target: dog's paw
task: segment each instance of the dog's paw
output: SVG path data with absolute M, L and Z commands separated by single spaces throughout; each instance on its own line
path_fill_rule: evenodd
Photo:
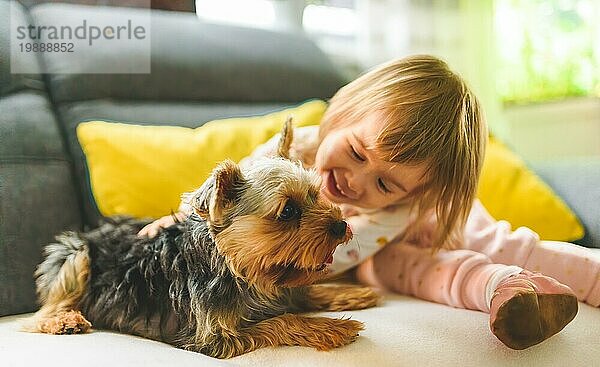
M 377 306 L 381 302 L 382 298 L 379 294 L 369 287 L 354 287 L 348 289 L 347 293 L 343 293 L 347 298 L 347 310 L 354 310 L 370 308 Z
M 63 311 L 53 316 L 41 321 L 40 330 L 45 333 L 61 335 L 66 334 L 78 334 L 87 332 L 91 327 L 91 323 L 78 311 Z
M 359 331 L 364 330 L 364 323 L 355 320 L 345 319 L 334 319 L 322 318 L 328 320 L 326 327 L 319 330 L 319 336 L 314 339 L 315 342 L 313 346 L 316 350 L 325 351 L 344 346 L 355 341 L 359 335 Z
M 372 289 L 368 287 L 353 285 L 334 285 L 325 284 L 312 286 L 309 291 L 309 296 L 318 310 L 333 311 L 359 310 L 376 306 L 380 303 L 382 297 Z

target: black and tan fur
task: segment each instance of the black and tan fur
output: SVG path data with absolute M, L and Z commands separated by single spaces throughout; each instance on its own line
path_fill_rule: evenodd
M 97 229 L 84 233 L 69 232 L 57 237 L 57 242 L 46 246 L 44 262 L 37 268 L 37 287 L 41 308 L 30 320 L 26 328 L 30 331 L 57 334 L 84 333 L 92 327 L 139 335 L 219 358 L 228 358 L 266 346 L 297 345 L 327 350 L 353 342 L 364 325 L 356 320 L 304 316 L 296 313 L 323 310 L 337 311 L 373 307 L 379 299 L 375 292 L 363 287 L 313 284 L 327 273 L 325 262 L 337 246 L 348 241 L 352 237 L 338 209 L 319 196 L 319 176 L 286 159 L 292 132 L 288 121 L 283 132 L 277 157 L 260 160 L 243 170 L 230 160 L 220 164 L 206 182 L 194 193 L 191 203 L 195 211 L 187 220 L 165 229 L 155 238 L 138 238 L 137 233 L 147 222 L 126 218 L 110 218 Z

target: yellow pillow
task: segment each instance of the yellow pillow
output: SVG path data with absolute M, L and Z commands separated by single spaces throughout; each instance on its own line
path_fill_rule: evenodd
M 101 215 L 129 214 L 138 217 L 160 217 L 178 209 L 181 195 L 200 186 L 218 162 L 228 158 L 238 161 L 252 152 L 254 148 L 278 133 L 287 117 L 292 115 L 295 126 L 318 125 L 326 107 L 326 102 L 319 100 L 311 100 L 299 106 L 261 116 L 227 119 L 209 122 L 195 129 L 172 126 L 145 126 L 97 121 L 80 123 L 77 127 L 77 136 L 86 158 L 92 192 Z
M 326 107 L 325 101 L 313 100 L 296 107 L 261 116 L 212 121 L 196 129 L 168 126 L 144 126 L 96 121 L 78 124 L 77 135 L 86 157 L 92 191 L 98 207 L 102 215 L 126 214 L 142 217 L 157 217 L 165 215 L 178 209 L 181 194 L 197 188 L 204 180 L 219 161 L 228 158 L 238 161 L 251 153 L 254 148 L 267 140 L 279 131 L 286 117 L 292 114 L 295 126 L 318 125 Z M 491 139 L 483 169 L 478 195 L 484 205 L 495 218 L 508 220 L 514 227 L 527 226 L 539 233 L 543 239 L 570 241 L 583 236 L 583 228 L 569 208 L 534 174 L 511 152 L 495 140 Z
M 478 190 L 478 196 L 485 207 L 494 218 L 507 220 L 511 224 L 513 229 L 522 226 L 529 227 L 538 233 L 543 240 L 571 241 L 582 238 L 584 234 L 584 229 L 576 216 L 564 202 L 537 175 L 528 169 L 522 159 L 493 137 L 491 137 L 487 149 Z

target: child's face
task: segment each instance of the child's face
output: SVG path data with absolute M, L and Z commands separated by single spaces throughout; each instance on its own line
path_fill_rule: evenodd
M 370 116 L 347 127 L 332 130 L 322 141 L 316 153 L 315 166 L 323 181 L 321 190 L 328 199 L 337 204 L 348 204 L 367 209 L 383 208 L 400 202 L 407 198 L 416 188 L 425 182 L 424 174 L 426 168 L 424 164 L 414 165 L 408 165 L 388 162 L 380 158 L 374 150 L 368 148 L 374 146 L 378 134 L 383 127 L 381 120 L 377 118 L 377 113 Z

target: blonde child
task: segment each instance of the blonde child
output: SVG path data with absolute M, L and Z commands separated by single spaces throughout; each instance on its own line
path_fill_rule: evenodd
M 354 234 L 352 242 L 336 250 L 331 268 L 332 276 L 353 268 L 357 278 L 362 283 L 452 306 L 490 312 L 490 330 L 507 346 L 519 350 L 539 343 L 559 331 L 573 319 L 577 311 L 577 300 L 600 306 L 600 262 L 592 257 L 589 250 L 569 243 L 541 241 L 536 233 L 524 227 L 512 231 L 508 222 L 494 220 L 475 197 L 486 145 L 488 132 L 478 100 L 459 76 L 452 72 L 444 62 L 432 56 L 414 56 L 383 64 L 340 89 L 332 99 L 319 127 L 297 128 L 291 154 L 305 166 L 315 168 L 322 177 L 322 194 L 341 207 Z M 258 157 L 275 153 L 277 136 L 255 150 L 239 164 L 251 164 Z M 174 224 L 173 216 L 166 216 L 145 227 L 139 234 L 154 236 L 159 228 Z M 188 210 L 183 204 L 178 219 L 186 218 Z

